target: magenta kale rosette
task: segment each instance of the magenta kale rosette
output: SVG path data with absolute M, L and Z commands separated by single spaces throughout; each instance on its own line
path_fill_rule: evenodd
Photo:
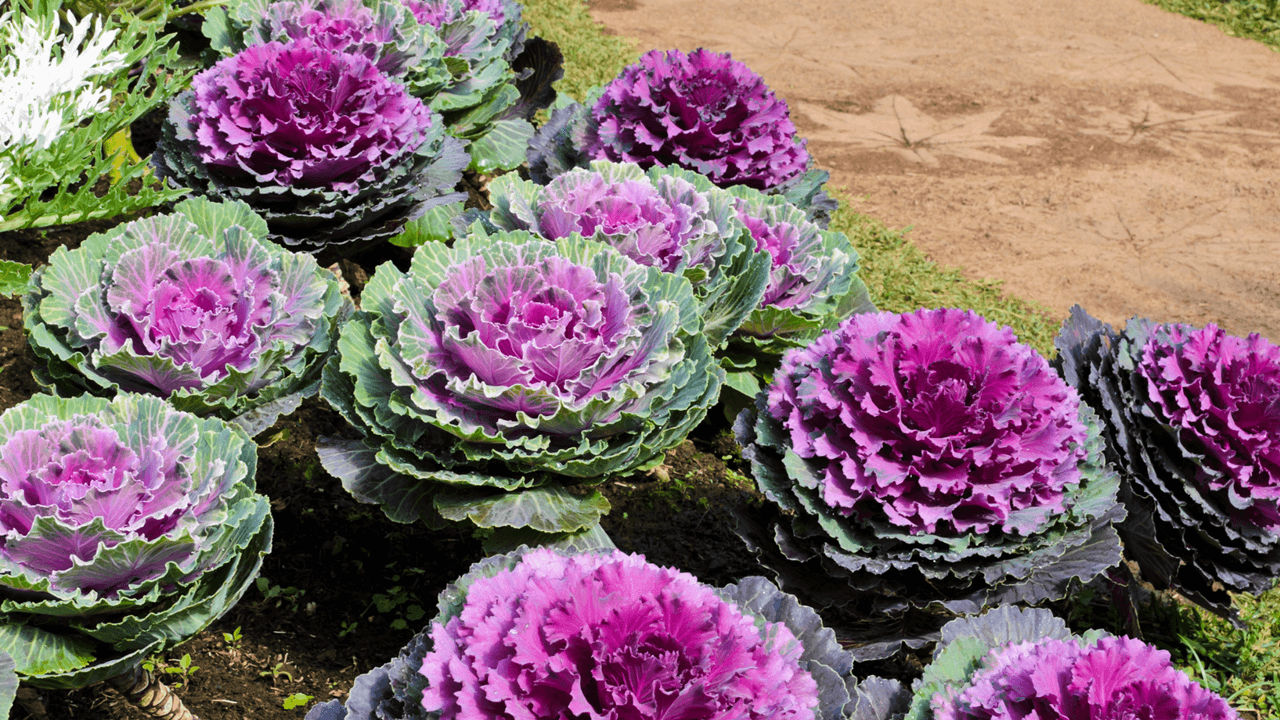
M 594 160 L 635 163 L 646 169 L 653 167 L 680 167 L 704 175 L 720 188 L 740 185 L 787 196 L 789 200 L 825 220 L 836 205 L 818 190 L 828 177 L 825 171 L 811 170 L 812 160 L 789 115 L 788 105 L 773 93 L 758 74 L 728 55 L 700 48 L 689 54 L 677 50 L 648 52 L 598 92 L 593 92 L 587 107 L 573 106 L 559 110 L 532 140 L 529 158 L 532 178 L 541 183 L 569 169 Z
M 943 628 L 941 641 L 922 677 L 909 692 L 896 682 L 870 677 L 857 688 L 857 720 L 1013 720 L 1056 717 L 1065 720 L 1129 720 L 1135 718 L 1170 720 L 1236 720 L 1238 714 L 1219 696 L 1199 685 L 1171 664 L 1170 653 L 1129 637 L 1112 637 L 1094 630 L 1078 637 L 1046 609 L 1022 610 L 1004 605 L 984 615 L 954 621 Z
M 331 50 L 364 56 L 405 86 L 408 93 L 438 112 L 448 133 L 466 144 L 472 169 L 481 172 L 515 168 L 524 160 L 533 128 L 530 121 L 536 112 L 554 102 L 553 83 L 563 75 L 563 57 L 554 44 L 537 37 L 525 40 L 530 26 L 522 20 L 521 7 L 515 0 L 288 0 L 268 4 L 257 0 L 229 0 L 225 6 L 211 10 L 205 29 L 214 49 L 229 57 L 257 44 L 309 40 Z
M 1120 549 L 1111 522 L 1124 515 L 1116 500 L 1119 479 L 1101 463 L 1102 446 L 1093 416 L 1034 350 L 1017 342 L 1012 333 L 969 311 L 943 309 L 854 315 L 807 347 L 787 352 L 770 388 L 757 396 L 755 408 L 740 415 L 734 427 L 761 490 L 775 504 L 742 519 L 740 531 L 750 547 L 791 588 L 822 604 L 844 605 L 875 621 L 851 634 L 868 644 L 854 652 L 869 659 L 895 651 L 903 641 L 919 648 L 929 635 L 898 635 L 901 619 L 915 617 L 926 629 L 942 609 L 965 614 L 1002 601 L 1060 599 L 1075 579 L 1087 580 L 1120 561 Z
M 1122 497 L 1132 516 L 1121 529 L 1127 555 L 1138 563 L 1144 579 L 1161 588 L 1171 587 L 1222 616 L 1235 618 L 1228 591 L 1260 593 L 1271 587 L 1280 570 L 1280 347 L 1255 334 L 1245 338 L 1232 336 L 1212 324 L 1203 328 L 1133 319 L 1119 332 L 1076 307 L 1057 339 L 1063 375 L 1102 416 L 1109 454 L 1122 475 Z
M 1226 720 L 1236 715 L 1222 698 L 1193 682 L 1186 674 L 1172 666 L 1169 653 L 1129 637 L 1106 637 L 1084 646 L 1073 640 L 1046 639 L 1036 642 L 1029 641 L 992 652 L 964 689 L 949 688 L 936 695 L 930 705 L 936 720 L 981 720 L 1025 716 L 1031 707 L 1054 709 L 1060 717 L 1106 720 L 1150 716 L 1183 720 Z
M 852 661 L 813 612 L 760 577 L 718 590 L 700 583 L 691 575 L 614 550 L 568 554 L 553 549 L 525 549 L 486 559 L 440 594 L 440 614 L 393 662 L 358 679 L 345 708 L 335 701 L 311 710 L 307 720 L 353 720 L 429 718 L 444 720 L 515 720 L 519 718 L 696 718 L 708 720 L 837 720 L 845 717 L 853 686 Z
M 812 161 L 802 140 L 798 138 L 786 104 L 771 91 L 758 74 L 727 55 L 700 48 L 687 55 L 679 50 L 651 51 L 609 83 L 591 109 L 593 121 L 582 148 L 589 157 L 617 162 L 635 162 L 645 169 L 655 166 L 678 166 L 703 174 L 718 186 L 743 185 L 762 190 L 782 185 L 799 177 Z
M 153 160 L 160 175 L 212 199 L 244 201 L 266 219 L 274 240 L 313 251 L 393 236 L 403 222 L 433 207 L 463 199 L 452 191 L 468 161 L 459 141 L 446 136 L 441 118 L 363 56 L 333 51 L 306 39 L 286 44 L 276 42 L 251 46 L 195 77 L 191 90 L 175 97 Z

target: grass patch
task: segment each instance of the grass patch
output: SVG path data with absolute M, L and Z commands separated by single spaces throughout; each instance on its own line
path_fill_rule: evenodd
M 1176 664 L 1207 688 L 1221 695 L 1238 711 L 1254 711 L 1261 720 L 1280 717 L 1280 589 L 1273 589 L 1257 598 L 1247 595 L 1235 595 L 1235 604 L 1245 625 L 1244 629 L 1235 629 L 1228 623 L 1198 608 L 1183 606 L 1177 608 L 1179 619 L 1173 637 L 1148 638 L 1171 650 Z
M 1219 26 L 1227 35 L 1256 40 L 1270 46 L 1274 49 L 1280 49 L 1280 8 L 1277 0 L 1143 0 L 1163 9 Z

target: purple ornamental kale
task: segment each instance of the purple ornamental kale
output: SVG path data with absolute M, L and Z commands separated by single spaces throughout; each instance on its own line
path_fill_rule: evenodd
M 932 697 L 933 720 L 1017 720 L 1052 717 L 1064 720 L 1130 720 L 1137 717 L 1165 720 L 1234 720 L 1236 713 L 1217 695 L 1205 689 L 1171 665 L 1169 653 L 1128 637 L 1105 637 L 1082 647 L 1078 641 L 1047 638 L 993 649 L 980 668 L 963 687 L 949 686 Z
M 861 520 L 885 519 L 918 535 L 984 534 L 995 530 L 1027 536 L 1063 509 L 1064 488 L 1080 481 L 1086 431 L 1079 418 L 1079 398 L 1034 350 L 1016 342 L 1013 333 L 968 310 L 940 309 L 903 314 L 883 313 L 856 315 L 806 348 L 788 352 L 768 394 L 768 413 L 784 425 L 797 456 L 823 464 L 821 498 L 835 512 Z
M 0 588 L 45 594 L 60 601 L 82 597 L 144 596 L 158 584 L 186 583 L 229 556 L 226 546 L 235 524 L 250 522 L 229 510 L 238 503 L 241 511 L 266 500 L 252 494 L 252 442 L 218 420 L 199 420 L 152 397 L 123 394 L 111 402 L 88 396 L 73 398 L 38 396 L 0 416 Z M 213 448 L 224 457 L 215 463 Z
M 613 422 L 622 409 L 610 404 L 603 417 L 582 411 L 582 406 L 609 394 L 634 377 L 663 372 L 666 362 L 633 351 L 637 325 L 653 322 L 646 308 L 635 308 L 619 275 L 598 279 L 592 270 L 562 257 L 518 258 L 525 262 L 494 268 L 486 257 L 473 257 L 457 262 L 432 293 L 433 307 L 409 309 L 409 320 L 426 331 L 412 340 L 422 389 L 436 405 L 455 405 L 453 413 L 493 430 L 521 422 L 520 413 L 535 417 L 555 414 L 560 402 L 580 408 L 576 424 L 558 431 L 574 434 L 591 429 L 593 422 Z M 505 389 L 507 393 L 482 400 L 468 381 Z
M 77 250 L 60 249 L 34 277 L 23 307 L 33 349 L 48 366 L 36 369 L 38 377 L 72 392 L 85 387 L 97 392 L 121 390 L 159 395 L 192 412 L 237 415 L 293 392 L 306 392 L 331 344 L 343 303 L 334 280 L 308 256 L 285 251 L 265 240 L 266 225 L 242 204 L 216 204 L 197 198 L 180 203 L 172 215 L 141 219 L 88 238 Z
M 566 557 L 548 549 L 530 550 L 513 569 L 475 580 L 468 588 L 460 611 L 430 629 L 434 648 L 425 656 L 421 671 L 429 683 L 421 701 L 424 708 L 451 720 L 498 720 L 571 716 L 590 720 L 664 718 L 795 720 L 814 718 L 819 701 L 816 680 L 799 664 L 803 648 L 785 624 L 769 622 L 758 628 L 753 618 L 687 573 L 650 564 L 641 557 L 617 552 Z
M 384 17 L 377 16 L 371 7 L 361 0 L 284 0 L 269 4 L 261 21 L 252 28 L 258 31 L 262 43 L 285 38 L 296 41 L 309 38 L 319 47 L 331 51 L 362 56 L 375 63 L 378 69 L 388 75 L 399 75 L 420 58 L 400 50 L 387 49 L 402 44 L 401 30 L 392 20 L 396 19 L 394 14 Z
M 835 279 L 836 273 L 848 270 L 823 243 L 826 239 L 817 225 L 796 213 L 775 205 L 751 202 L 740 197 L 735 204 L 736 216 L 744 224 L 755 241 L 757 250 L 768 252 L 772 260 L 769 283 L 760 303 L 760 307 L 773 307 L 781 309 L 804 309 L 816 295 L 822 294 Z M 851 253 L 840 253 L 839 260 L 850 257 Z
M 163 575 L 166 563 L 181 563 L 195 551 L 195 542 L 164 543 L 164 552 L 154 553 L 135 566 L 115 568 L 113 573 L 98 567 L 89 572 L 75 568 L 93 563 L 101 540 L 104 551 L 133 536 L 153 543 L 180 525 L 200 524 L 215 506 L 216 494 L 192 498 L 179 461 L 183 460 L 184 446 L 167 447 L 164 436 L 149 437 L 146 447 L 131 448 L 125 438 L 90 414 L 73 420 L 55 420 L 40 428 L 15 431 L 0 447 L 0 551 L 6 560 L 38 576 L 54 578 L 54 591 L 113 594 L 133 583 Z M 93 532 L 96 521 L 101 523 L 103 532 Z
M 1122 472 L 1122 496 L 1130 515 L 1121 530 L 1126 557 L 1138 564 L 1143 580 L 1161 589 L 1170 588 L 1236 624 L 1240 622 L 1229 592 L 1262 593 L 1273 585 L 1280 568 L 1280 373 L 1280 348 L 1259 336 L 1234 337 L 1211 325 L 1199 330 L 1188 325 L 1133 318 L 1118 332 L 1076 306 L 1056 339 L 1061 373 L 1103 420 L 1109 460 Z
M 1255 333 L 1245 338 L 1229 335 L 1212 323 L 1200 330 L 1187 325 L 1174 324 L 1152 333 L 1143 348 L 1136 372 L 1146 384 L 1150 406 L 1159 421 L 1171 427 L 1184 448 L 1203 459 L 1195 468 L 1194 481 L 1205 491 L 1224 492 L 1228 501 L 1222 505 L 1239 526 L 1263 528 L 1271 533 L 1280 529 L 1280 347 Z
M 798 139 L 786 103 L 770 91 L 760 76 L 726 54 L 699 49 L 688 55 L 680 51 L 650 51 L 606 86 L 602 95 L 591 109 L 591 122 L 582 149 L 589 158 L 638 163 L 641 167 L 678 166 L 701 173 L 718 186 L 743 185 L 762 190 L 778 187 L 801 176 L 811 161 L 803 140 Z
M 438 118 L 420 101 L 408 95 L 403 86 L 384 75 L 365 57 L 331 51 L 307 39 L 286 45 L 278 42 L 251 46 L 235 56 L 222 60 L 192 81 L 194 97 L 186 128 L 196 139 L 195 157 L 229 184 L 329 189 L 351 195 L 361 192 L 363 184 L 379 179 L 382 169 L 412 154 L 425 141 L 427 131 Z
M 420 24 L 438 29 L 447 23 L 455 21 L 465 12 L 479 11 L 488 15 L 495 25 L 501 27 L 507 16 L 504 0 L 464 0 L 460 3 L 449 0 L 402 0 L 403 4 L 409 9 Z
M 565 237 L 574 232 L 590 238 L 597 233 L 618 238 L 611 244 L 639 263 L 672 273 L 683 264 L 696 267 L 713 260 L 723 243 L 703 242 L 704 236 L 719 238 L 723 234 L 714 231 L 708 199 L 686 180 L 670 176 L 635 179 L 611 179 L 600 172 L 588 170 L 575 170 L 553 179 L 546 187 L 538 205 L 540 233 L 550 239 Z

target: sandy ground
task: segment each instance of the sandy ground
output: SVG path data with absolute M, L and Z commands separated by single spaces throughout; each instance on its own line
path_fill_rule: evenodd
M 1135 315 L 1170 321 L 1215 322 L 1234 334 L 1258 332 L 1280 343 L 1280 229 L 1276 169 L 1280 164 L 1280 56 L 1259 43 L 1226 36 L 1217 28 L 1131 0 L 804 0 L 595 0 L 592 14 L 612 31 L 637 40 L 642 49 L 707 48 L 728 52 L 757 71 L 787 102 L 819 165 L 857 196 L 855 208 L 895 227 L 913 227 L 910 237 L 936 261 L 962 267 L 969 276 L 1000 278 L 1010 294 L 1041 302 L 1060 317 L 1076 302 L 1110 323 Z

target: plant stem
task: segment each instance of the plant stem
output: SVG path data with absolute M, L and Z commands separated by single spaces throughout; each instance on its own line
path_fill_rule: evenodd
M 107 680 L 108 684 L 117 691 L 127 700 L 149 717 L 158 720 L 198 720 L 174 692 L 148 671 L 137 665 L 130 670 Z
M 202 11 L 225 5 L 228 0 L 200 0 L 187 6 L 174 9 L 170 14 L 171 17 Z

